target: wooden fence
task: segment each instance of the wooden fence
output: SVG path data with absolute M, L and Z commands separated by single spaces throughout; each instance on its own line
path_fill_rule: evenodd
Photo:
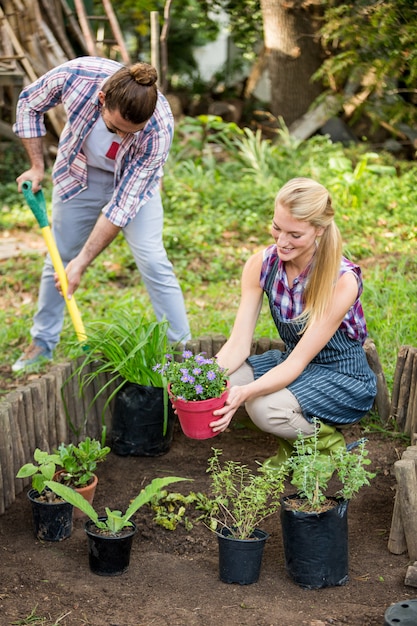
M 103 423 L 109 433 L 111 426 L 111 405 L 103 412 L 106 399 L 105 394 L 90 406 L 92 400 L 97 392 L 109 380 L 104 375 L 87 388 L 84 394 L 80 395 L 79 380 L 74 373 L 78 365 L 77 361 L 55 364 L 47 373 L 27 385 L 6 395 L 0 402 L 0 515 L 14 502 L 17 495 L 29 485 L 30 479 L 16 479 L 16 473 L 23 464 L 33 460 L 33 452 L 37 447 L 43 450 L 52 451 L 62 442 L 70 442 L 77 443 L 86 436 L 101 439 Z M 368 340 L 365 345 L 368 362 L 377 376 L 378 390 L 375 407 L 382 421 L 386 423 L 391 414 L 389 394 L 380 362 L 373 342 Z M 227 339 L 223 335 L 190 340 L 186 347 L 195 353 L 204 352 L 209 356 L 215 355 Z M 283 349 L 283 342 L 263 337 L 252 344 L 252 354 L 260 354 L 269 349 Z M 403 415 L 403 408 L 396 402 L 396 410 Z M 402 377 L 398 374 L 398 386 Z

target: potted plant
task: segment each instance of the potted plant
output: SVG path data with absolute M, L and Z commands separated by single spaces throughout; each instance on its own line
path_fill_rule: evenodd
M 213 416 L 213 411 L 224 406 L 227 397 L 229 381 L 227 371 L 218 364 L 215 358 L 207 358 L 204 353 L 194 354 L 189 350 L 185 350 L 182 354 L 182 361 L 175 360 L 172 356 L 164 363 L 155 365 L 154 369 L 165 378 L 170 398 L 179 419 L 181 427 L 185 435 L 194 439 L 205 439 L 213 437 L 217 434 L 209 427 L 209 423 L 215 420 Z
M 103 424 L 105 411 L 114 398 L 111 431 L 111 447 L 113 452 L 119 455 L 156 456 L 167 453 L 172 442 L 175 417 L 167 395 L 164 378 L 152 367 L 156 362 L 165 363 L 169 347 L 167 335 L 168 325 L 167 321 L 155 322 L 139 319 L 124 308 L 119 307 L 110 313 L 108 319 L 92 323 L 87 329 L 87 338 L 81 362 L 74 373 L 78 376 L 81 394 L 85 387 L 99 381 L 100 388 L 94 396 L 91 404 L 104 394 L 106 398 L 103 410 Z M 104 376 L 107 382 L 100 385 Z M 103 437 L 105 440 L 105 425 Z
M 213 454 L 208 461 L 208 472 L 211 477 L 209 494 L 205 500 L 209 528 L 215 532 L 218 538 L 219 550 L 219 573 L 221 581 L 228 583 L 250 584 L 256 582 L 259 577 L 265 543 L 270 535 L 259 527 L 262 522 L 277 511 L 280 505 L 285 479 L 285 468 L 271 470 L 260 465 L 257 472 L 252 472 L 247 465 L 231 460 L 221 463 L 219 459 L 223 451 L 213 448 Z
M 130 556 L 133 539 L 137 529 L 136 524 L 131 519 L 140 507 L 147 503 L 167 485 L 189 479 L 178 477 L 155 478 L 132 500 L 124 515 L 121 511 L 105 508 L 106 516 L 99 516 L 91 504 L 77 492 L 63 484 L 52 481 L 47 481 L 48 488 L 72 505 L 82 510 L 89 519 L 85 525 L 85 531 L 87 535 L 88 545 L 89 565 L 92 572 L 99 575 L 110 576 L 120 575 L 128 568 L 130 561 Z
M 34 533 L 37 539 L 49 541 L 60 541 L 69 537 L 72 531 L 73 506 L 59 497 L 48 488 L 48 484 L 53 478 L 60 463 L 60 458 L 58 454 L 51 454 L 36 447 L 34 454 L 34 462 L 24 464 L 19 470 L 16 476 L 23 479 L 31 477 L 32 481 L 32 487 L 28 492 L 28 498 L 31 502 Z
M 305 588 L 312 589 L 345 584 L 348 580 L 348 504 L 363 485 L 370 485 L 370 480 L 376 475 L 365 469 L 371 462 L 367 457 L 366 440 L 359 441 L 355 447 L 342 446 L 327 455 L 322 454 L 318 447 L 318 427 L 312 437 L 299 437 L 295 442 L 294 451 L 285 464 L 292 475 L 291 483 L 297 488 L 297 492 L 282 499 L 281 516 L 284 550 L 287 570 L 295 582 Z M 328 495 L 329 482 L 334 474 L 338 482 L 338 487 L 333 495 Z
M 72 443 L 67 444 L 61 443 L 57 451 L 59 458 L 59 464 L 62 468 L 55 474 L 54 479 L 76 490 L 92 504 L 94 497 L 98 479 L 95 473 L 98 463 L 103 461 L 110 452 L 110 447 L 104 446 L 97 440 L 87 437 L 76 445 Z M 81 518 L 84 515 L 80 509 L 75 508 L 73 512 L 73 519 Z

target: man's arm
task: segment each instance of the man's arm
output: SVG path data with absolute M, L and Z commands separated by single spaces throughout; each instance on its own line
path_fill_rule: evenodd
M 29 159 L 31 165 L 30 169 L 23 172 L 16 180 L 18 187 L 18 191 L 22 192 L 22 183 L 26 181 L 32 181 L 32 190 L 35 194 L 40 189 L 42 181 L 44 177 L 44 172 L 43 139 L 42 137 L 36 137 L 34 138 L 22 138 L 21 140 Z
M 93 230 L 79 254 L 72 260 L 68 264 L 66 268 L 67 280 L 68 280 L 67 297 L 69 299 L 79 286 L 83 274 L 87 268 L 91 263 L 115 238 L 121 229 L 113 224 L 101 213 Z M 57 274 L 55 274 L 55 283 L 59 291 L 62 293 L 62 291 Z

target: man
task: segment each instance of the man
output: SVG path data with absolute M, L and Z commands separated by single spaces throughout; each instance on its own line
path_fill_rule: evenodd
M 157 74 L 153 67 L 144 63 L 137 63 L 129 68 L 109 59 L 86 57 L 72 60 L 51 70 L 23 90 L 19 98 L 14 131 L 21 139 L 30 159 L 30 168 L 17 178 L 19 192 L 24 181 L 31 181 L 34 194 L 38 191 L 44 178 L 43 137 L 46 133 L 44 114 L 60 103 L 65 108 L 67 120 L 59 141 L 58 152 L 53 170 L 52 231 L 66 271 L 68 282 L 68 299 L 75 292 L 87 267 L 111 242 L 121 230 L 130 248 L 149 294 L 157 319 L 166 318 L 169 324 L 169 339 L 173 342 L 185 342 L 190 335 L 183 295 L 164 247 L 162 238 L 163 210 L 160 194 L 160 183 L 173 135 L 173 116 L 166 99 L 156 88 Z M 13 371 L 20 371 L 42 359 L 51 359 L 62 329 L 65 303 L 49 255 L 44 264 L 39 293 L 38 307 L 31 330 L 32 343 L 12 367 Z

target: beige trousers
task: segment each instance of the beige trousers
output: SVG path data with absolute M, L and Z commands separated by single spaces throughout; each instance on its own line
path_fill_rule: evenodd
M 245 408 L 252 421 L 263 431 L 267 432 L 284 439 L 295 440 L 300 432 L 307 436 L 314 434 L 314 424 L 307 421 L 304 417 L 300 406 L 294 395 L 286 388 L 268 395 L 258 397 L 245 403 Z M 231 386 L 248 384 L 254 380 L 253 370 L 249 364 L 245 362 L 240 368 L 230 376 Z

